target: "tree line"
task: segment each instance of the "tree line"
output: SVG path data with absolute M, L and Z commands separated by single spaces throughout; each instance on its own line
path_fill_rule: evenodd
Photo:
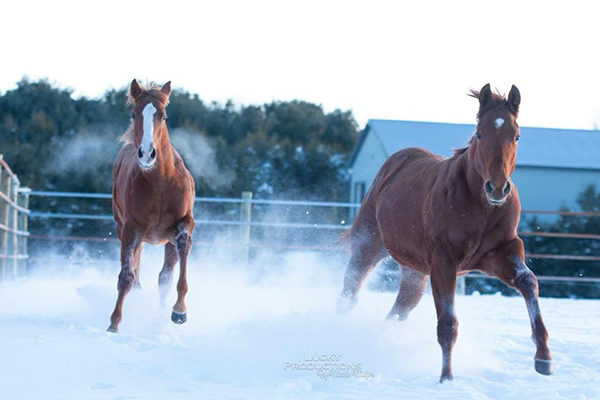
M 199 96 L 177 88 L 170 96 L 167 125 L 173 137 L 174 146 L 181 152 L 186 164 L 197 164 L 196 184 L 198 196 L 238 196 L 242 190 L 251 190 L 261 197 L 297 197 L 325 200 L 347 200 L 348 184 L 346 162 L 358 133 L 358 127 L 351 111 L 336 110 L 326 113 L 320 105 L 298 100 L 290 101 L 275 101 L 266 104 L 237 106 L 231 101 L 221 104 L 216 102 L 206 103 Z M 116 140 L 129 126 L 130 112 L 126 106 L 126 88 L 108 90 L 98 98 L 74 97 L 72 90 L 61 88 L 44 79 L 32 82 L 24 77 L 15 88 L 0 95 L 0 151 L 24 184 L 39 190 L 110 192 L 112 163 L 120 145 Z M 189 145 L 198 145 L 199 149 L 192 149 Z

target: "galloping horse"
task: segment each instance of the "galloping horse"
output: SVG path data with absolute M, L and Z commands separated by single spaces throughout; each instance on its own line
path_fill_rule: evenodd
M 180 272 L 177 288 L 178 295 L 171 317 L 174 323 L 183 324 L 186 320 L 185 296 L 188 290 L 186 274 L 188 254 L 192 244 L 192 233 L 194 228 L 193 211 L 195 188 L 193 179 L 176 150 L 171 146 L 166 125 L 166 108 L 171 90 L 169 82 L 161 87 L 155 86 L 141 87 L 135 79 L 130 84 L 127 104 L 133 106 L 131 126 L 121 138 L 124 144 L 117 156 L 113 171 L 113 194 L 112 201 L 114 218 L 116 222 L 117 234 L 121 242 L 121 270 L 118 280 L 118 297 L 108 331 L 117 332 L 122 316 L 122 305 L 125 297 L 132 287 L 139 286 L 139 267 L 142 243 L 165 244 L 164 264 L 159 276 L 159 286 L 161 294 L 161 303 L 164 304 L 171 285 L 173 269 L 179 258 Z
M 398 297 L 388 317 L 404 320 L 421 299 L 429 275 L 438 319 L 437 334 L 443 355 L 441 382 L 453 379 L 451 368 L 451 353 L 456 340 L 458 323 L 454 306 L 456 278 L 472 270 L 479 270 L 498 278 L 521 293 L 525 300 L 530 319 L 533 339 L 537 348 L 534 367 L 538 373 L 548 375 L 552 373 L 551 355 L 547 343 L 548 334 L 543 322 L 538 303 L 538 283 L 535 276 L 525 263 L 523 241 L 516 235 L 520 214 L 520 204 L 517 191 L 510 179 L 515 167 L 517 144 L 520 137 L 517 119 L 521 97 L 518 89 L 513 85 L 507 99 L 491 90 L 489 83 L 479 91 L 471 91 L 471 96 L 479 100 L 476 132 L 466 148 L 455 151 L 452 157 L 445 159 L 420 148 L 406 148 L 392 155 L 382 166 L 363 201 L 352 226 L 341 238 L 350 242 L 352 253 L 345 275 L 340 307 L 351 308 L 356 302 L 359 289 L 366 276 L 379 260 L 389 255 L 401 265 L 402 275 Z

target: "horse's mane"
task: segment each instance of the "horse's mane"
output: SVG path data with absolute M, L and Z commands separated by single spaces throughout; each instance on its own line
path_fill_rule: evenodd
M 480 108 L 477 114 L 477 121 L 479 121 L 484 114 L 488 111 L 495 108 L 502 106 L 507 106 L 507 101 L 505 95 L 500 93 L 496 89 L 496 92 L 492 91 L 490 99 L 486 103 L 485 107 L 480 107 Z M 466 147 L 457 149 L 453 149 L 453 157 L 458 156 L 466 152 L 472 143 L 474 142 L 475 136 L 473 135 L 469 141 Z M 480 91 L 474 89 L 470 89 L 468 96 L 478 99 L 480 95 Z
M 169 97 L 161 91 L 161 87 L 157 85 L 153 82 L 146 85 L 140 83 L 141 90 L 140 94 L 136 97 L 133 96 L 129 89 L 127 95 L 126 106 L 134 105 L 136 100 L 146 95 L 147 95 L 161 102 L 166 106 L 168 103 Z M 134 142 L 133 125 L 133 121 L 130 121 L 130 125 L 124 134 L 120 136 L 119 141 L 125 144 L 132 143 Z

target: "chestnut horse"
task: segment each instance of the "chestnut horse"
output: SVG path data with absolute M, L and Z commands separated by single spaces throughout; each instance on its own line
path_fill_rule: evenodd
M 180 273 L 177 287 L 178 295 L 171 317 L 173 323 L 182 324 L 187 320 L 185 298 L 188 288 L 186 275 L 187 259 L 192 243 L 192 233 L 194 228 L 193 209 L 195 194 L 194 181 L 177 151 L 171 146 L 166 125 L 166 108 L 171 90 L 169 82 L 161 87 L 153 86 L 141 87 L 135 79 L 130 84 L 127 104 L 133 106 L 131 126 L 121 138 L 124 144 L 117 156 L 113 171 L 113 193 L 112 202 L 118 237 L 121 242 L 121 270 L 118 280 L 118 297 L 108 331 L 117 332 L 122 316 L 122 305 L 125 297 L 132 287 L 139 286 L 139 267 L 142 243 L 165 244 L 164 264 L 159 276 L 159 287 L 163 306 L 171 285 L 173 269 L 179 259 Z
M 476 134 L 472 137 L 467 148 L 457 150 L 452 157 L 445 159 L 420 148 L 406 148 L 392 155 L 381 167 L 363 201 L 351 228 L 343 234 L 343 239 L 349 241 L 352 252 L 345 276 L 340 306 L 350 308 L 356 303 L 357 294 L 366 276 L 381 259 L 389 255 L 401 265 L 402 275 L 398 297 L 388 317 L 404 320 L 421 299 L 429 275 L 437 314 L 437 336 L 443 355 L 441 382 L 453 379 L 451 368 L 451 353 L 456 340 L 458 323 L 454 306 L 456 278 L 472 270 L 479 270 L 502 281 L 520 292 L 525 300 L 530 319 L 534 343 L 537 348 L 534 365 L 538 373 L 548 375 L 552 373 L 551 355 L 547 343 L 548 334 L 543 322 L 538 303 L 538 283 L 535 276 L 525 263 L 523 241 L 516 235 L 520 214 L 520 204 L 517 191 L 510 179 L 515 167 L 517 143 L 520 137 L 517 121 L 521 92 L 513 85 L 507 99 L 491 90 L 488 83 L 478 92 L 472 90 L 471 95 L 479 100 Z

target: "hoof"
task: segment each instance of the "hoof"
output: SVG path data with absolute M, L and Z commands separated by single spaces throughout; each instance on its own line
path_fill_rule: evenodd
M 535 359 L 535 370 L 540 374 L 548 376 L 553 374 L 552 360 L 543 360 Z
M 453 379 L 453 378 L 452 374 L 445 374 L 447 375 L 442 375 L 440 378 L 439 383 L 444 383 L 446 381 L 452 381 Z
M 182 324 L 186 322 L 187 320 L 187 314 L 186 312 L 182 313 L 180 313 L 173 311 L 171 316 L 171 320 L 176 324 Z
M 107 332 L 116 333 L 118 333 L 118 328 L 115 328 L 111 326 L 109 326 L 109 329 L 108 327 Z

